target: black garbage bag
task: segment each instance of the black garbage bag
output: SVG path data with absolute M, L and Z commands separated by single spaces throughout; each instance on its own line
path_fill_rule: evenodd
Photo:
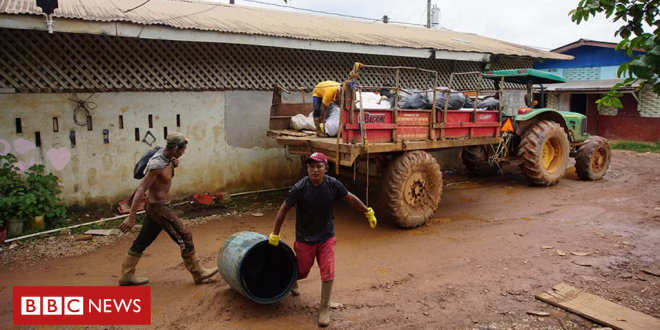
M 474 107 L 474 101 L 469 97 L 465 97 L 465 102 L 463 106 L 463 108 L 469 108 L 473 109 Z
M 447 110 L 458 110 L 463 108 L 465 101 L 466 97 L 461 93 L 449 93 L 449 102 L 447 106 Z M 435 101 L 437 110 L 443 110 L 445 106 L 447 94 L 442 92 L 436 92 L 436 99 Z M 430 100 L 433 96 L 433 92 L 428 93 L 428 97 Z M 432 108 L 432 103 L 430 101 L 427 108 L 428 109 Z M 455 90 L 451 90 L 452 92 L 456 92 Z
M 395 85 L 391 83 L 390 83 L 383 85 L 391 88 L 384 88 L 380 90 L 380 94 L 390 99 L 394 96 L 396 92 Z M 391 102 L 392 104 L 394 103 L 392 102 Z
M 424 93 L 415 93 L 421 90 L 408 89 L 404 91 L 408 92 L 407 93 L 403 92 L 403 91 L 399 92 L 399 101 L 398 105 L 400 109 L 426 109 L 429 105 L 429 101 L 427 97 Z M 395 103 L 392 96 L 391 101 L 392 107 L 393 109 Z
M 478 109 L 492 110 L 496 110 L 499 109 L 499 101 L 493 97 L 488 97 L 479 102 L 477 106 Z

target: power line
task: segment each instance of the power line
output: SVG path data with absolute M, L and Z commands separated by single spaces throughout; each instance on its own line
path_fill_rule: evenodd
M 418 23 L 422 23 L 421 22 L 425 15 L 427 10 L 426 5 L 424 11 L 422 14 L 422 15 L 418 21 Z
M 324 14 L 328 15 L 332 15 L 351 18 L 357 19 L 368 20 L 378 20 L 379 22 L 379 19 L 369 18 L 342 14 L 322 11 L 309 9 L 290 6 L 264 2 L 255 0 L 243 0 L 246 2 L 251 2 L 256 3 L 273 6 L 293 9 L 311 12 Z
M 398 0 L 392 0 L 392 4 L 387 12 L 388 17 L 390 13 L 393 8 Z
M 374 22 L 378 22 L 382 21 L 381 19 L 371 18 L 356 16 L 348 15 L 337 13 L 322 11 L 296 7 L 285 5 L 270 3 L 254 0 L 244 0 L 242 1 L 256 3 L 273 6 L 298 10 L 316 13 L 336 16 L 355 19 L 366 20 Z M 395 21 L 390 20 L 389 23 L 403 24 L 407 25 L 420 26 L 426 26 L 424 25 L 405 22 Z

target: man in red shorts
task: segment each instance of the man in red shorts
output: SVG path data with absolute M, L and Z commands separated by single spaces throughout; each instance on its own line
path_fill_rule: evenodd
M 316 257 L 320 269 L 322 284 L 322 292 L 319 313 L 319 325 L 325 327 L 330 324 L 329 306 L 334 278 L 334 257 L 336 240 L 334 230 L 334 220 L 333 205 L 335 200 L 342 199 L 356 209 L 364 213 L 370 224 L 371 228 L 375 228 L 377 223 L 373 210 L 367 207 L 354 195 L 348 192 L 346 188 L 336 178 L 324 176 L 328 169 L 328 162 L 326 156 L 321 153 L 314 153 L 304 162 L 307 164 L 308 176 L 299 181 L 289 192 L 277 215 L 273 231 L 269 238 L 269 245 L 278 246 L 280 239 L 280 229 L 287 213 L 292 207 L 296 206 L 296 240 L 294 248 L 298 262 L 298 278 L 303 279 L 307 277 Z M 292 291 L 293 295 L 299 295 L 299 287 L 297 281 Z

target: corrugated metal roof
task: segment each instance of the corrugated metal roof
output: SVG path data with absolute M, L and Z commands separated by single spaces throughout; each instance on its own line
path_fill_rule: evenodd
M 474 34 L 429 29 L 307 14 L 209 2 L 184 0 L 151 0 L 143 6 L 127 13 L 124 12 L 142 4 L 146 0 L 59 0 L 59 7 L 55 12 L 55 17 L 108 22 L 127 22 L 146 25 L 164 25 L 181 29 L 190 29 L 252 35 L 260 35 L 277 37 L 330 42 L 341 42 L 366 45 L 481 53 L 551 59 L 569 60 L 573 57 L 484 37 Z M 1 0 L 0 5 L 0 13 L 11 14 L 26 14 L 39 15 L 43 13 L 34 0 Z
M 606 91 L 610 90 L 613 86 L 619 83 L 623 83 L 625 79 L 609 79 L 607 80 L 576 81 L 565 82 L 567 83 L 552 84 L 545 86 L 545 90 L 550 92 L 573 91 Z M 640 81 L 633 83 L 632 87 L 621 88 L 618 90 L 632 90 L 640 86 Z

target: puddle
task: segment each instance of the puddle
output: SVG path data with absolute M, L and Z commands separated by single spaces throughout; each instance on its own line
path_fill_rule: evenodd
M 579 179 L 576 172 L 576 167 L 570 167 L 565 171 L 564 178 L 568 179 L 577 180 Z
M 377 272 L 381 274 L 385 274 L 390 273 L 391 269 L 387 268 L 380 268 L 376 269 Z
M 465 216 L 467 217 L 457 217 L 452 219 L 455 221 L 475 221 L 486 222 L 487 220 L 485 219 L 473 217 Z
M 470 189 L 479 188 L 483 186 L 483 185 L 476 183 L 468 181 L 464 182 L 453 182 L 447 183 L 443 186 L 447 189 L 454 190 Z

